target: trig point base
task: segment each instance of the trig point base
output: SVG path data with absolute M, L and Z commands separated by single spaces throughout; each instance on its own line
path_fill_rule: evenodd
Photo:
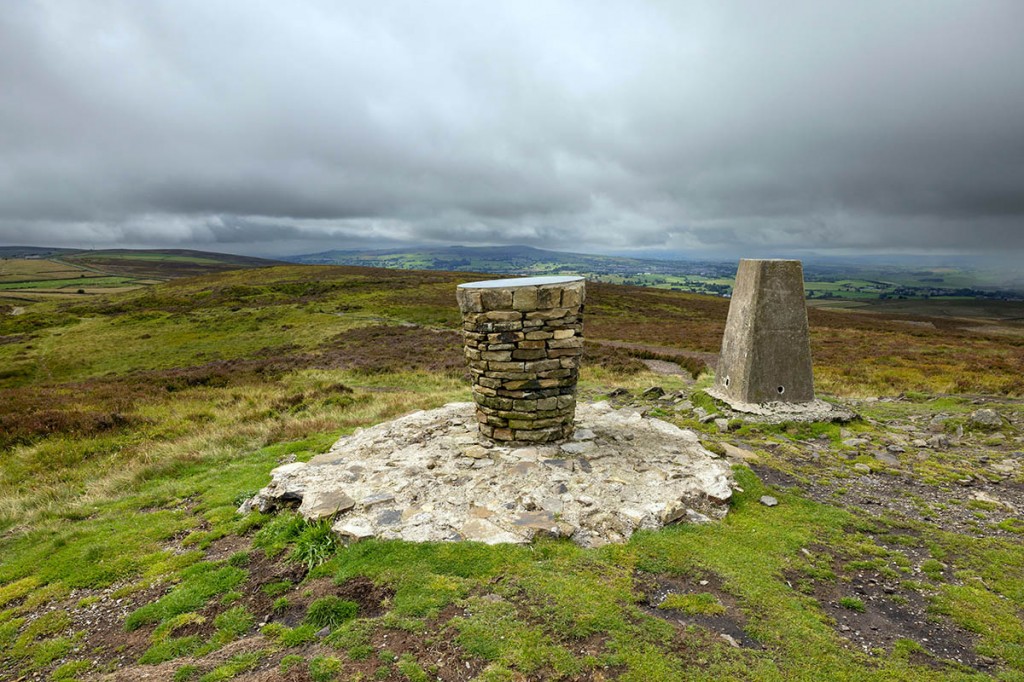
M 788 405 L 797 406 L 815 403 L 806 306 L 804 298 L 802 265 L 799 260 L 742 259 L 739 264 L 716 374 L 716 383 L 709 393 L 741 412 L 747 406 L 775 404 L 784 409 Z
M 473 282 L 457 286 L 457 298 L 464 322 L 465 351 L 474 382 L 473 393 L 480 433 L 487 438 L 502 442 L 542 443 L 567 439 L 572 433 L 576 402 L 575 393 L 582 348 L 582 315 L 585 295 L 584 280 L 580 277 L 533 277 Z

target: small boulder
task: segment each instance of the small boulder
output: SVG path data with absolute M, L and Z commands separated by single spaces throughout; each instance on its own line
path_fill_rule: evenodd
M 641 392 L 642 397 L 649 399 L 656 399 L 664 396 L 665 392 L 663 388 L 659 386 L 653 386 Z
M 759 501 L 763 505 L 770 507 L 778 506 L 778 501 L 775 497 L 766 495 L 761 497 Z
M 1002 427 L 1002 419 L 996 410 L 989 408 L 984 408 L 975 411 L 970 415 L 969 420 L 970 425 L 977 428 L 986 429 L 996 429 Z
M 901 463 L 896 456 L 890 452 L 879 451 L 874 454 L 875 459 L 889 466 L 897 466 Z
M 723 450 L 726 457 L 734 460 L 738 460 L 748 462 L 755 462 L 759 460 L 759 458 L 757 454 L 749 450 L 727 443 L 721 443 L 720 445 Z

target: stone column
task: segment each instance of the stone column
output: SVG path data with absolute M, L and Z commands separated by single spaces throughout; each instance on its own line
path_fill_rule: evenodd
M 742 259 L 739 264 L 716 374 L 716 383 L 711 393 L 731 404 L 807 403 L 815 400 L 807 318 L 801 262 L 797 260 L 755 259 Z
M 481 434 L 496 441 L 531 443 L 559 441 L 572 435 L 575 407 L 575 393 L 582 348 L 582 317 L 585 293 L 582 277 L 532 277 L 467 283 L 457 286 L 457 298 L 464 322 L 465 351 L 474 382 L 473 393 Z

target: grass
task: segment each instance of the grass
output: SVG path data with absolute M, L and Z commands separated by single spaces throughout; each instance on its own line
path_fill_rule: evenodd
M 327 596 L 316 600 L 309 605 L 306 615 L 306 621 L 315 627 L 334 629 L 356 616 L 359 607 L 355 602 L 344 600 L 334 596 Z
M 286 459 L 307 460 L 353 429 L 468 396 L 451 285 L 466 278 L 447 274 L 285 266 L 257 271 L 221 273 L 88 300 L 35 304 L 21 316 L 0 315 L 0 666 L 22 676 L 76 677 L 101 673 L 106 665 L 153 664 L 195 656 L 177 669 L 182 679 L 227 679 L 247 671 L 306 667 L 311 679 L 351 676 L 354 669 L 411 680 L 431 675 L 432 659 L 418 650 L 395 650 L 388 661 L 373 659 L 385 633 L 401 633 L 470 661 L 485 679 L 611 677 L 639 680 L 700 679 L 971 679 L 971 674 L 920 665 L 918 655 L 874 657 L 848 649 L 819 603 L 792 576 L 812 585 L 836 581 L 848 565 L 909 578 L 913 565 L 937 616 L 980 634 L 983 650 L 998 661 L 1003 679 L 1021 679 L 1022 552 L 1020 544 L 917 529 L 912 537 L 932 555 L 925 562 L 883 545 L 874 527 L 849 511 L 764 486 L 749 469 L 738 469 L 739 492 L 724 522 L 638 533 L 628 545 L 585 551 L 568 542 L 541 540 L 528 547 L 384 542 L 339 545 L 325 524 L 307 524 L 291 514 L 238 516 L 238 503 L 267 482 L 269 471 Z M 1021 349 L 1012 338 L 902 327 L 878 316 L 811 312 L 818 377 L 845 394 L 919 392 L 898 403 L 872 403 L 850 431 L 872 435 L 870 420 L 919 418 L 941 409 L 955 428 L 975 406 L 961 397 L 937 398 L 928 392 L 939 386 L 1017 394 Z M 722 300 L 601 284 L 589 291 L 586 335 L 643 346 L 590 348 L 579 388 L 584 395 L 606 395 L 613 387 L 685 389 L 687 382 L 648 373 L 640 358 L 673 358 L 657 350 L 715 350 L 726 312 Z M 670 621 L 670 612 L 721 617 L 735 616 L 712 593 L 671 594 L 658 609 L 644 609 L 639 576 L 714 576 L 738 605 L 745 632 L 765 648 L 744 651 Z M 765 462 L 797 477 L 831 464 L 830 459 L 803 467 L 790 456 L 793 442 L 811 440 L 841 451 L 841 428 L 823 424 L 756 427 L 740 424 L 723 438 L 758 439 Z M 111 646 L 96 652 L 80 622 L 112 592 L 132 605 L 123 625 L 142 645 L 127 664 Z M 345 596 L 307 597 L 301 575 L 308 581 L 329 578 L 340 587 L 362 579 L 384 591 L 377 616 Z M 203 657 L 237 639 L 251 638 L 267 612 L 279 619 L 259 629 L 273 647 L 210 664 Z M 926 462 L 907 457 L 913 475 L 944 481 L 963 474 L 963 463 L 936 451 Z M 255 582 L 266 561 L 299 572 Z M 208 558 L 221 540 L 251 543 L 252 548 Z M 770 510 L 756 501 L 769 492 L 782 502 Z M 713 411 L 714 403 L 695 392 L 691 403 Z M 1014 541 L 1017 523 L 999 522 Z M 827 545 L 835 556 L 816 556 L 818 546 Z M 702 424 L 702 438 L 718 432 Z

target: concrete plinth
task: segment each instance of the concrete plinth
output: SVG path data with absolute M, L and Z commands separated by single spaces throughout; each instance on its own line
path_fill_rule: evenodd
M 582 277 L 535 277 L 475 282 L 458 285 L 457 298 L 464 322 L 465 351 L 474 381 L 473 393 L 480 433 L 496 441 L 534 443 L 558 441 L 572 434 L 576 400 L 575 393 L 582 347 L 582 315 L 585 293 Z
M 806 307 L 804 295 L 802 265 L 798 260 L 742 259 L 739 264 L 716 374 L 716 384 L 709 393 L 739 409 L 746 405 L 761 405 L 766 403 L 807 404 L 815 401 Z

